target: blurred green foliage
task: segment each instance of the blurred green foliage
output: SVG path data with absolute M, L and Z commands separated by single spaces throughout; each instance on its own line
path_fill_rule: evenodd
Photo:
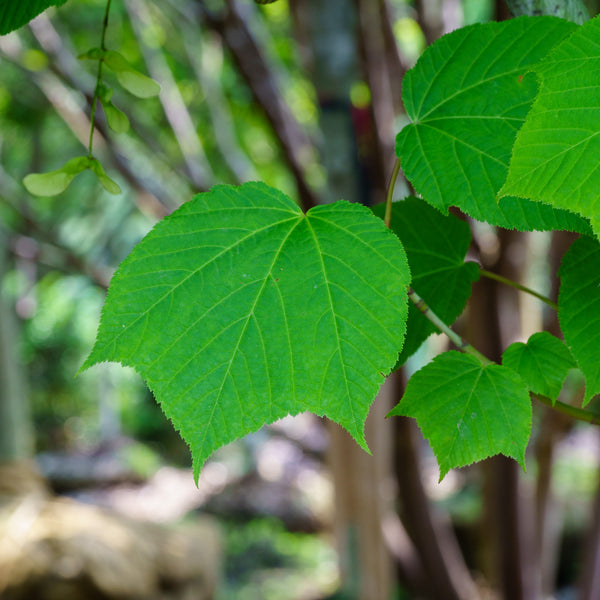
M 30 387 L 39 450 L 94 446 L 102 436 L 99 395 L 108 395 L 124 433 L 173 448 L 171 456 L 179 460 L 188 453 L 176 451 L 178 438 L 135 372 L 103 369 L 73 378 L 86 354 L 92 346 L 107 283 L 114 268 L 161 216 L 191 198 L 196 190 L 186 171 L 182 150 L 159 98 L 140 100 L 124 92 L 108 69 L 104 81 L 113 92 L 112 100 L 127 116 L 132 124 L 128 133 L 109 133 L 100 108 L 99 127 L 110 138 L 111 150 L 98 139 L 93 147 L 108 174 L 123 188 L 122 196 L 109 196 L 90 173 L 81 173 L 64 193 L 54 197 L 31 197 L 20 183 L 27 173 L 53 171 L 70 158 L 85 154 L 87 141 L 86 116 L 95 83 L 95 61 L 77 61 L 76 56 L 98 45 L 106 0 L 78 0 L 59 10 L 50 9 L 33 27 L 26 27 L 3 38 L 0 47 L 0 218 L 9 231 L 15 267 L 1 284 L 14 302 L 22 322 L 22 338 L 17 344 Z M 146 3 L 149 20 L 134 28 L 124 3 L 113 2 L 105 45 L 121 54 L 140 72 L 149 73 L 146 49 L 161 51 L 193 123 L 205 160 L 207 185 L 235 180 L 231 157 L 238 157 L 248 178 L 261 179 L 295 195 L 294 182 L 280 154 L 275 137 L 218 36 L 206 26 L 191 24 L 182 5 Z M 249 13 L 253 29 L 260 33 L 269 60 L 274 64 L 284 96 L 299 122 L 313 133 L 317 131 L 317 110 L 313 88 L 302 72 L 286 2 L 278 2 L 264 10 L 257 7 Z M 218 110 L 231 127 L 231 138 L 225 139 L 214 120 Z
M 217 600 L 235 600 L 239 598 L 246 600 L 292 600 L 306 598 L 326 597 L 335 591 L 339 585 L 336 555 L 329 540 L 313 535 L 287 532 L 279 521 L 272 519 L 257 519 L 245 524 L 235 523 L 225 523 L 225 553 L 228 557 L 225 566 L 225 583 L 218 593 Z

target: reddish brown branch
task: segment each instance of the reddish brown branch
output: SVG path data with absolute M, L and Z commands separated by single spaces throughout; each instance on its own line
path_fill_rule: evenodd
M 256 102 L 262 109 L 276 136 L 278 142 L 283 152 L 283 156 L 295 179 L 300 201 L 305 210 L 317 204 L 316 196 L 307 183 L 305 174 L 306 164 L 305 155 L 312 153 L 312 144 L 299 125 L 281 96 L 275 77 L 262 51 L 241 15 L 235 0 L 227 0 L 227 7 L 222 15 L 216 15 L 206 9 L 203 2 L 196 0 L 198 6 L 207 25 L 221 36 L 235 63 L 239 72 L 250 89 Z

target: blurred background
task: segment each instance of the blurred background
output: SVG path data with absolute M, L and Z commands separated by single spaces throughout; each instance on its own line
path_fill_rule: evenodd
M 25 174 L 57 169 L 70 157 L 86 154 L 96 63 L 76 56 L 99 44 L 105 0 L 72 0 L 0 41 L 0 599 L 138 599 L 294 600 L 420 598 L 467 599 L 600 598 L 600 437 L 596 427 L 577 424 L 543 407 L 534 406 L 534 429 L 525 474 L 514 462 L 498 457 L 450 474 L 438 485 L 438 466 L 413 421 L 383 418 L 401 395 L 406 377 L 447 345 L 436 335 L 381 389 L 366 426 L 372 457 L 366 454 L 338 427 L 310 415 L 288 418 L 219 450 L 206 465 L 195 488 L 189 452 L 135 372 L 106 363 L 75 376 L 92 345 L 107 287 L 116 266 L 159 219 L 213 184 L 261 180 L 284 191 L 305 208 L 341 198 L 371 205 L 383 201 L 394 160 L 394 137 L 406 121 L 401 104 L 402 77 L 431 41 L 463 25 L 511 17 L 504 0 L 281 0 L 260 7 L 250 0 L 113 0 L 106 43 L 163 86 L 159 97 L 142 101 L 124 92 L 110 73 L 105 73 L 115 103 L 131 120 L 128 133 L 111 133 L 99 108 L 93 152 L 124 191 L 118 197 L 106 193 L 88 171 L 58 197 L 31 197 L 21 183 Z M 487 279 L 474 284 L 474 295 L 456 327 L 489 358 L 498 358 L 507 345 L 543 328 L 557 332 L 557 324 L 539 303 Z M 489 269 L 556 297 L 556 268 L 573 235 L 515 233 L 473 222 L 473 258 Z M 575 372 L 562 392 L 570 402 L 582 391 Z M 405 181 L 396 187 L 397 200 L 411 193 Z M 587 2 L 592 17 L 600 11 L 598 0 Z

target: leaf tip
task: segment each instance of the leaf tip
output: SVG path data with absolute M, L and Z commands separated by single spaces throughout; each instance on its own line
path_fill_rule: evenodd
M 582 408 L 585 408 L 598 393 L 598 390 L 594 390 L 586 383 L 584 397 L 582 403 Z
M 204 463 L 204 461 L 196 458 L 196 456 L 193 456 L 193 474 L 194 482 L 197 488 L 199 487 L 199 477 L 201 469 Z
M 98 358 L 95 351 L 97 347 L 94 347 L 82 364 L 76 373 L 75 378 L 92 367 L 103 362 L 109 362 L 109 361 Z
M 389 418 L 395 416 L 403 416 L 403 414 L 400 407 L 400 403 L 398 403 L 395 407 L 390 410 L 386 415 L 385 418 Z
M 442 466 L 442 465 L 438 463 L 439 465 L 440 473 L 438 481 L 438 484 L 441 484 L 443 480 L 446 476 L 449 473 L 450 469 L 447 465 Z
M 350 434 L 355 441 L 367 454 L 372 455 L 372 453 L 369 447 L 364 434 L 364 421 L 362 429 L 357 426 L 350 428 L 343 424 L 343 426 Z

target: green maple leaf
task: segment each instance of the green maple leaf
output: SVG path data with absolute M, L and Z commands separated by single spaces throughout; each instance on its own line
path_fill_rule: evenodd
M 461 467 L 500 453 L 513 458 L 525 467 L 525 451 L 530 434 L 532 409 L 527 387 L 518 374 L 504 366 L 496 365 L 483 365 L 477 358 L 455 351 L 442 353 L 410 378 L 401 402 L 388 414 L 413 417 L 430 443 L 440 468 L 440 481 L 451 468 Z
M 409 270 L 401 242 L 366 207 L 341 201 L 313 208 L 305 215 L 287 196 L 261 183 L 249 183 L 239 187 L 219 186 L 194 198 L 157 225 L 121 264 L 111 283 L 94 348 L 82 368 L 104 361 L 117 361 L 135 368 L 142 375 L 165 411 L 191 448 L 196 478 L 204 461 L 216 448 L 284 416 L 308 410 L 326 416 L 344 426 L 365 449 L 364 423 L 372 400 L 398 357 L 405 331 Z
M 522 17 L 499 23 L 478 24 L 460 29 L 441 38 L 429 47 L 403 81 L 403 102 L 412 123 L 403 128 L 396 139 L 396 152 L 406 176 L 426 201 L 444 212 L 451 206 L 456 206 L 474 218 L 499 226 L 524 230 L 555 230 L 564 229 L 590 233 L 589 224 L 577 215 L 542 204 L 508 197 L 498 202 L 496 196 L 506 179 L 513 144 L 539 88 L 535 76 L 527 72 L 560 41 L 578 26 L 552 17 Z
M 597 159 L 600 154 L 600 35 L 600 18 L 597 17 L 580 27 L 534 68 L 541 80 L 540 92 L 516 140 L 507 180 L 500 193 L 514 195 L 546 203 L 554 207 L 570 210 L 590 219 L 595 234 L 600 236 L 600 164 Z
M 518 373 L 532 392 L 546 396 L 555 401 L 560 393 L 568 371 L 576 366 L 575 362 L 568 349 L 562 341 L 547 332 L 540 332 L 532 335 L 526 344 L 519 342 L 513 343 L 505 350 L 502 361 L 504 365 Z
M 26 24 L 49 7 L 54 6 L 59 6 L 65 3 L 67 0 L 2 0 L 0 3 L 0 35 L 3 35 L 19 28 Z
M 600 393 L 600 243 L 594 238 L 580 238 L 574 242 L 563 258 L 559 272 L 561 281 L 558 301 L 559 309 L 558 316 L 563 335 L 586 379 L 584 405 L 588 403 L 594 395 Z

